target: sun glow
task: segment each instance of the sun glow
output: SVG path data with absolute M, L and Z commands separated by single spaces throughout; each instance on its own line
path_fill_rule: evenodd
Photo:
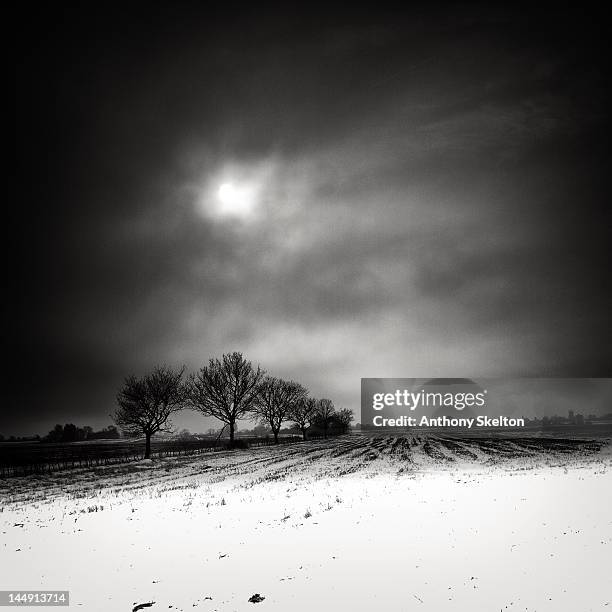
M 246 228 L 264 219 L 269 212 L 275 189 L 275 162 L 268 160 L 247 165 L 227 162 L 216 169 L 212 168 L 198 180 L 191 184 L 194 196 L 194 203 L 198 212 L 208 220 L 223 226 Z
M 243 186 L 241 187 L 229 182 L 220 185 L 217 193 L 217 197 L 220 205 L 218 211 L 221 216 L 232 216 L 241 218 L 245 218 L 251 215 L 253 211 L 255 203 L 255 195 L 252 189 Z

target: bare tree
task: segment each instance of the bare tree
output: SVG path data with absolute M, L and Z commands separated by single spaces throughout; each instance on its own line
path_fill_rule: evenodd
M 303 441 L 307 439 L 307 430 L 311 425 L 315 415 L 317 400 L 313 398 L 306 397 L 299 400 L 291 409 L 288 415 L 289 420 L 295 422 L 302 433 L 303 437 Z
M 207 416 L 215 417 L 229 427 L 230 440 L 233 444 L 236 421 L 252 410 L 257 397 L 258 388 L 265 374 L 258 366 L 255 370 L 250 361 L 245 360 L 242 354 L 238 352 L 224 354 L 221 359 L 210 359 L 208 365 L 202 368 L 190 378 L 189 387 L 189 404 L 191 408 L 198 411 Z
M 354 418 L 353 414 L 351 410 L 346 408 L 338 411 L 333 415 L 332 420 L 332 425 L 341 433 L 345 433 L 350 430 L 351 423 Z
M 126 378 L 123 386 L 118 393 L 117 400 L 119 407 L 115 413 L 114 421 L 126 435 L 145 435 L 146 440 L 145 453 L 145 458 L 149 458 L 151 453 L 151 436 L 158 432 L 171 430 L 170 416 L 185 407 L 185 390 L 183 382 L 184 367 L 179 370 L 164 366 L 155 368 L 153 372 L 141 378 L 133 376 Z
M 332 401 L 328 399 L 321 399 L 317 401 L 315 411 L 315 422 L 323 429 L 325 438 L 327 438 L 330 423 L 335 413 L 335 409 Z
M 279 432 L 284 421 L 288 420 L 288 416 L 293 408 L 299 400 L 305 398 L 307 393 L 306 389 L 301 385 L 293 381 L 286 381 L 278 378 L 267 376 L 259 386 L 257 397 L 253 411 L 260 419 L 263 422 L 271 427 L 276 445 L 278 441 Z

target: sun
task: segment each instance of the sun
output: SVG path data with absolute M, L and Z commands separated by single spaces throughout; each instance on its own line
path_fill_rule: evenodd
M 272 170 L 270 164 L 259 164 L 251 166 L 245 166 L 227 163 L 208 176 L 202 176 L 201 180 L 192 184 L 194 199 L 194 204 L 198 213 L 205 218 L 222 226 L 246 228 L 257 224 L 264 219 L 269 210 L 270 194 L 270 185 Z
M 230 182 L 225 182 L 218 187 L 217 196 L 219 203 L 219 213 L 223 216 L 231 216 L 241 218 L 247 218 L 252 214 L 255 203 L 254 193 L 248 187 L 242 186 L 238 186 Z

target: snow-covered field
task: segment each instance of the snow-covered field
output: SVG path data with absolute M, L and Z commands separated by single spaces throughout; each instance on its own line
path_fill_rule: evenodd
M 153 603 L 144 610 L 373 611 L 587 611 L 612 610 L 612 456 L 609 445 L 521 440 L 508 441 L 464 440 L 434 437 L 417 439 L 348 436 L 341 439 L 149 461 L 95 469 L 0 481 L 0 589 L 69 589 L 72 609 L 128 612 L 140 604 Z

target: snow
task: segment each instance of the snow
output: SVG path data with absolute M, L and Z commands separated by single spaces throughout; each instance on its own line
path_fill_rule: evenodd
M 612 559 L 612 458 L 608 447 L 591 454 L 546 454 L 495 461 L 479 452 L 477 459 L 434 460 L 417 446 L 400 459 L 390 451 L 391 443 L 374 443 L 355 436 L 344 440 L 185 457 L 3 482 L 0 533 L 2 589 L 70 589 L 71 607 L 86 610 L 130 610 L 139 603 L 155 602 L 148 610 L 251 610 L 274 611 L 329 610 L 460 610 L 583 611 L 612 609 L 609 569 Z

